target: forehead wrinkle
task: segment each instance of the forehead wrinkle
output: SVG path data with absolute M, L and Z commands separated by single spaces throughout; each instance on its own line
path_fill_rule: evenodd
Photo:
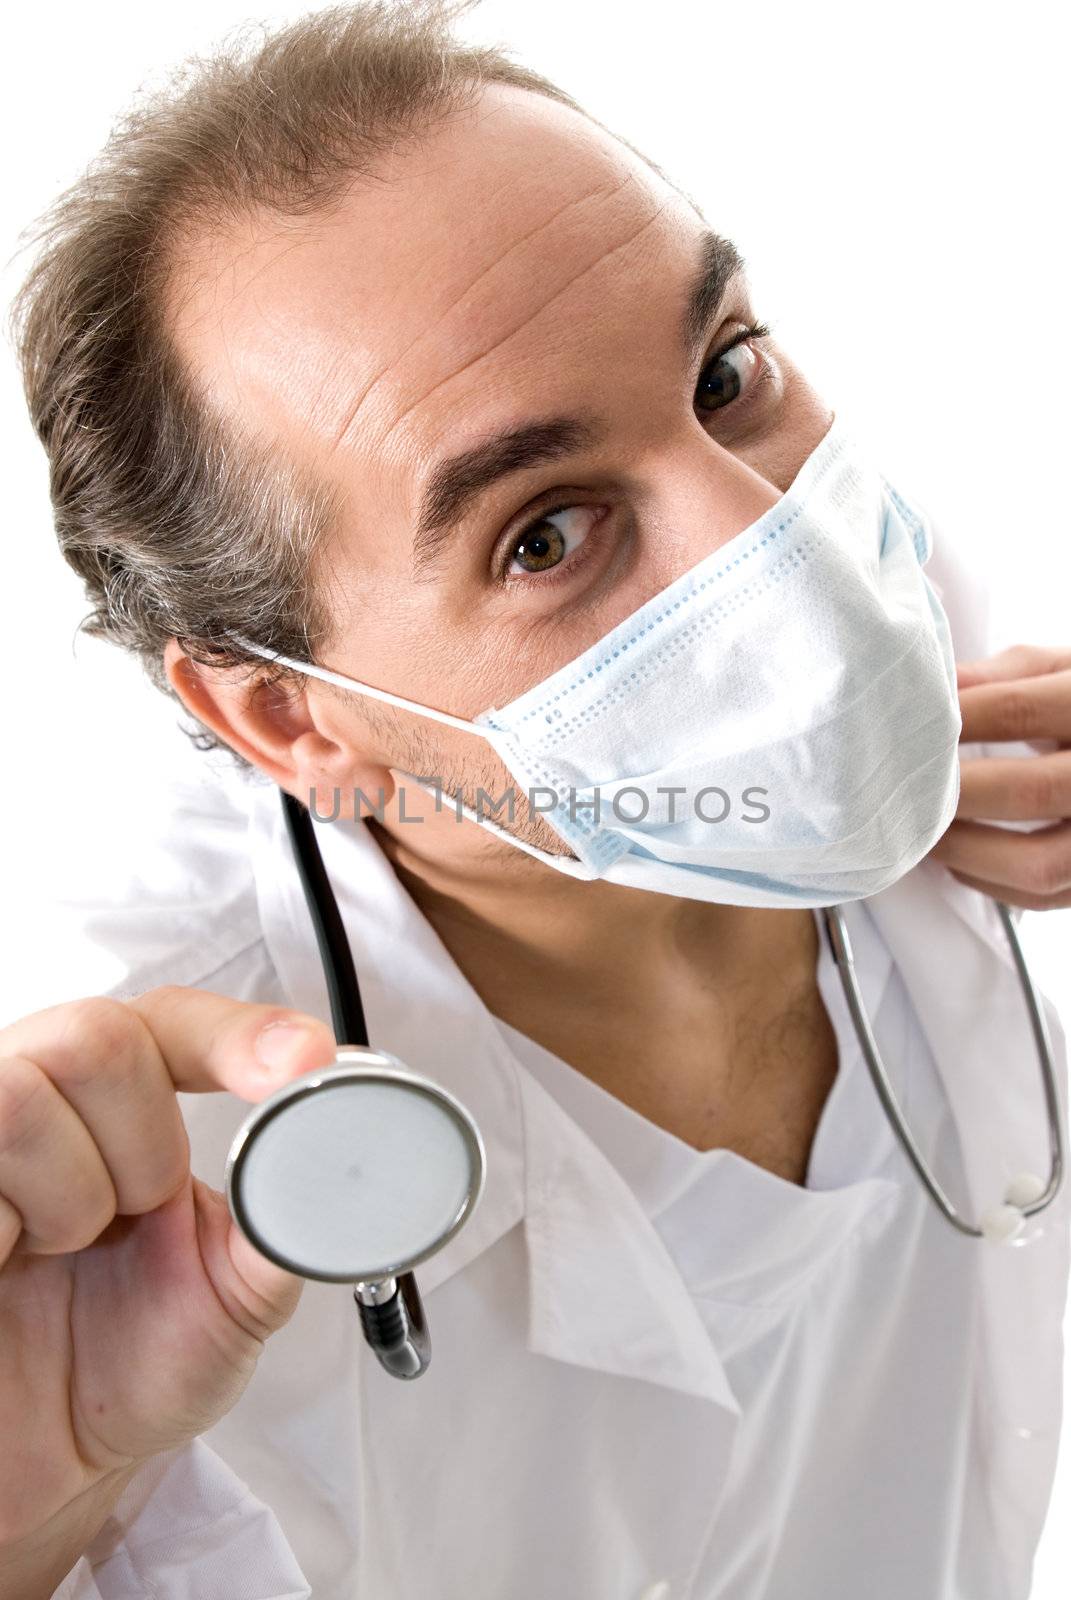
M 664 208 L 664 204 L 643 224 L 624 240 L 604 252 L 561 285 L 543 302 L 528 314 L 523 321 L 482 351 L 475 354 L 460 367 L 440 380 L 396 417 L 382 437 L 382 443 L 406 417 L 432 395 L 461 375 L 480 363 L 519 333 L 564 293 L 611 256 L 632 243 L 656 221 Z
M 623 180 L 609 188 L 600 186 L 567 202 L 529 231 L 514 241 L 498 256 L 480 270 L 439 317 L 428 327 L 423 329 L 373 377 L 357 398 L 331 441 L 330 448 L 339 448 L 351 430 L 367 398 L 387 373 L 398 366 L 411 351 L 459 307 L 472 292 L 514 252 L 550 227 L 570 210 L 600 196 L 610 200 L 629 183 L 636 181 L 633 173 L 627 172 Z M 390 431 L 442 384 L 457 376 L 476 360 L 477 356 L 443 379 L 392 422 Z M 513 335 L 508 334 L 489 348 L 493 349 Z

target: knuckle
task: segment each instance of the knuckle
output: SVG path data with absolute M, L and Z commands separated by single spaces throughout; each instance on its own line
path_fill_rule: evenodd
M 1062 787 L 1054 773 L 1037 760 L 1023 763 L 1030 770 L 1024 771 L 1020 778 L 1022 803 L 1030 818 L 1048 818 L 1062 815 L 1064 799 L 1060 792 Z
M 93 1194 L 85 1196 L 76 1210 L 68 1212 L 52 1231 L 47 1241 L 35 1245 L 33 1253 L 45 1255 L 70 1254 L 86 1249 L 95 1243 L 117 1214 L 113 1196 L 101 1188 L 99 1194 L 95 1186 Z
M 1046 895 L 1048 886 L 1047 881 L 1049 869 L 1042 856 L 1036 854 L 1024 863 L 1019 875 L 1021 889 L 1028 895 L 1035 897 Z
M 122 1187 L 120 1208 L 124 1215 L 143 1215 L 153 1212 L 170 1200 L 190 1181 L 189 1143 L 184 1130 L 180 1130 L 177 1138 L 169 1143 L 168 1150 L 159 1154 L 150 1173 L 143 1175 L 135 1182 L 125 1177 Z
M 114 1209 L 107 1214 L 84 1211 L 76 1217 L 64 1218 L 63 1222 L 50 1229 L 47 1239 L 24 1235 L 16 1250 L 16 1254 L 46 1257 L 76 1254 L 89 1248 L 95 1244 L 114 1216 Z
M 43 1073 L 30 1061 L 22 1057 L 10 1056 L 0 1060 L 0 1152 L 10 1152 L 39 1125 L 47 1110 L 47 1083 Z
M 1008 687 L 1000 695 L 997 717 L 1000 737 L 1007 740 L 1023 740 L 1036 736 L 1037 712 L 1033 696 L 1027 691 Z
M 175 984 L 161 984 L 143 992 L 130 1002 L 131 1008 L 143 1025 L 151 1028 L 152 1018 L 168 1013 L 188 1013 L 191 1002 L 196 1003 L 199 992 L 191 987 Z
M 96 996 L 74 1001 L 63 1007 L 64 1033 L 50 1064 L 54 1061 L 54 1077 L 72 1087 L 100 1078 L 102 1069 L 112 1071 L 128 1067 L 133 1062 L 140 1033 L 140 1024 L 128 1007 L 118 1000 Z
M 1052 652 L 1047 648 L 1031 643 L 1017 643 L 1000 652 L 998 659 L 1023 676 L 1033 676 L 1045 673 L 1052 668 Z
M 48 1256 L 78 1252 L 94 1244 L 117 1215 L 117 1202 L 115 1190 L 106 1169 L 98 1160 L 69 1162 L 65 1166 L 62 1190 L 55 1192 L 47 1208 L 25 1224 L 26 1230 L 16 1246 L 18 1253 Z
M 1058 672 L 1068 664 L 1064 654 L 1060 649 L 1045 645 L 1034 644 L 1021 646 L 1032 673 L 1040 676 Z
M 100 1194 L 94 1196 L 94 1203 L 85 1207 L 82 1215 L 77 1218 L 72 1229 L 71 1239 L 66 1248 L 72 1252 L 86 1248 L 95 1242 L 115 1218 L 116 1210 L 114 1193 L 103 1189 Z
M 1064 852 L 1055 850 L 1051 844 L 1040 845 L 1028 858 L 1023 876 L 1023 887 L 1031 894 L 1047 900 L 1069 888 L 1068 864 Z
M 171 1005 L 181 1003 L 190 992 L 188 988 L 175 984 L 163 984 L 154 987 L 144 992 L 139 999 L 153 1002 L 158 1005 L 164 1004 Z

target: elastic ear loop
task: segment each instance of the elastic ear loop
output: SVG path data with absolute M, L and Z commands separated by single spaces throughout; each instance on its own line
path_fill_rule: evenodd
M 511 833 L 499 824 L 469 807 L 457 796 L 449 796 L 451 804 L 456 813 L 502 839 L 514 848 L 518 848 L 547 865 L 583 881 L 594 881 L 599 875 L 596 871 L 573 857 L 555 855 Z M 419 787 L 438 801 L 442 799 L 444 792 L 439 786 L 418 775 L 399 768 L 399 774 L 410 779 Z
M 237 634 L 231 634 L 231 638 L 254 654 L 300 673 L 437 721 L 445 725 L 475 733 L 488 743 L 488 733 L 480 724 L 409 700 L 404 697 L 368 685 L 331 670 L 268 650 Z M 451 796 L 451 803 L 459 814 L 507 842 L 557 870 L 584 881 L 592 881 L 600 875 L 594 869 L 571 857 L 559 857 L 527 842 L 465 805 L 459 797 Z M 402 776 L 409 778 L 437 801 L 441 801 L 443 794 L 441 787 L 430 783 L 420 775 L 398 769 Z
M 374 687 L 331 670 L 268 650 L 237 634 L 230 634 L 231 638 L 251 652 L 268 661 L 277 663 L 297 672 L 346 689 L 351 690 L 396 707 L 437 721 L 445 725 L 476 733 L 486 739 L 486 732 L 479 724 L 461 717 L 413 702 L 401 696 Z

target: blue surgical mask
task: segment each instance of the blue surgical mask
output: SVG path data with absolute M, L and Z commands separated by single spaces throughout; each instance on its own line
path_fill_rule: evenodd
M 558 871 L 688 898 L 743 905 L 817 907 L 877 894 L 917 864 L 952 822 L 958 798 L 960 717 L 948 621 L 922 569 L 932 549 L 927 519 L 890 486 L 847 430 L 836 419 L 782 497 L 758 519 L 660 592 L 574 660 L 517 698 L 468 721 L 242 641 L 251 650 L 299 671 L 476 734 L 487 741 L 572 854 L 544 851 L 461 805 L 459 811 Z

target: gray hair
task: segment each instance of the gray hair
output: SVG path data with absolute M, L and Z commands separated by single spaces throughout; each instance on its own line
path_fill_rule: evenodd
M 42 247 L 14 305 L 12 321 L 31 419 L 49 457 L 55 528 L 63 556 L 83 580 L 92 609 L 81 628 L 135 653 L 158 688 L 173 695 L 162 664 L 164 644 L 174 635 L 190 658 L 207 664 L 264 666 L 230 636 L 239 633 L 272 651 L 309 661 L 329 629 L 315 588 L 316 558 L 338 510 L 325 486 L 265 449 L 235 420 L 216 415 L 194 389 L 165 328 L 162 308 L 168 272 L 185 229 L 259 208 L 294 218 L 325 208 L 357 177 L 373 175 L 379 155 L 474 103 L 484 83 L 504 83 L 547 96 L 589 116 L 567 93 L 496 46 L 469 46 L 452 37 L 451 24 L 480 0 L 368 0 L 315 13 L 273 33 L 236 37 L 210 59 L 193 58 L 119 120 L 99 157 L 44 215 L 31 238 Z M 202 727 L 195 740 L 206 749 L 218 742 Z

